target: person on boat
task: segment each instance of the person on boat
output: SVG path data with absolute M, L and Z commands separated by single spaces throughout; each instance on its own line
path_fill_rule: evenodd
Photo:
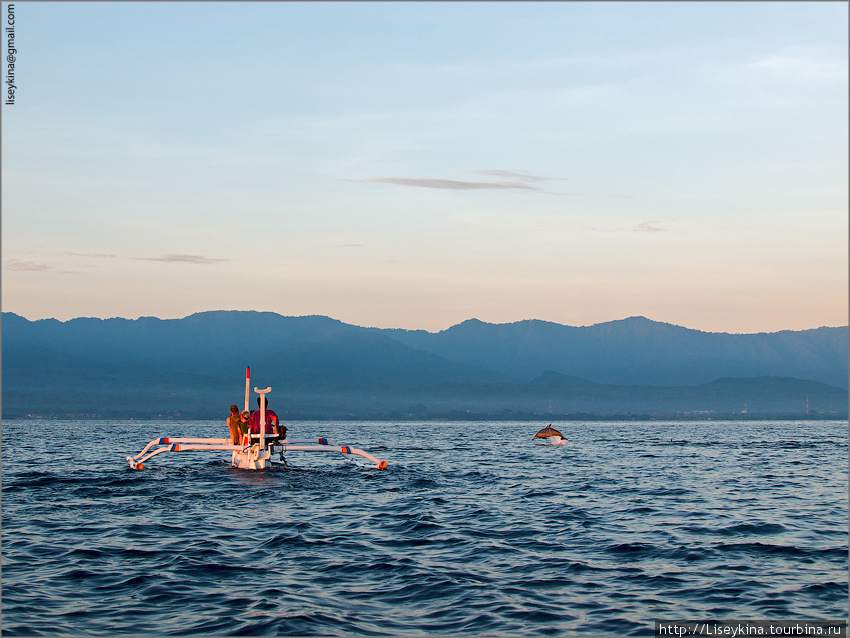
M 240 418 L 239 429 L 242 436 L 246 435 L 249 431 L 249 422 L 250 412 L 246 410 L 240 413 Z
M 265 427 L 264 431 L 267 439 L 280 440 L 285 438 L 287 428 L 279 426 L 279 419 L 275 412 L 268 408 L 268 399 L 264 397 L 265 405 Z M 260 434 L 260 410 L 251 411 L 249 419 L 249 428 L 252 433 L 256 434 Z M 257 397 L 258 409 L 260 405 L 260 397 Z
M 241 418 L 239 409 L 237 405 L 230 405 L 230 415 L 226 421 L 230 432 L 231 440 L 233 445 L 239 445 L 241 441 L 241 437 L 242 433 L 240 429 Z

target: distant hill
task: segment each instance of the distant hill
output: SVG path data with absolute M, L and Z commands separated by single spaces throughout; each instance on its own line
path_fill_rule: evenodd
M 472 319 L 438 333 L 397 330 L 391 332 L 402 343 L 460 362 L 480 366 L 528 381 L 548 369 L 602 383 L 646 385 L 673 385 L 706 383 L 720 377 L 787 376 L 813 380 L 843 388 L 848 387 L 848 329 L 824 327 L 812 330 L 749 334 L 708 333 L 653 321 L 640 316 L 584 327 L 574 327 L 536 320 L 504 324 L 490 324 Z
M 43 413 L 155 416 L 163 412 L 208 418 L 220 414 L 231 403 L 241 403 L 245 367 L 250 365 L 257 384 L 274 388 L 269 401 L 282 413 L 293 417 L 400 416 L 469 411 L 484 414 L 517 412 L 610 414 L 635 411 L 742 410 L 805 413 L 807 399 L 810 411 L 847 412 L 848 329 L 836 328 L 743 335 L 701 332 L 637 317 L 585 327 L 570 327 L 538 320 L 496 325 L 470 320 L 439 333 L 357 327 L 323 316 L 288 317 L 266 312 L 214 311 L 173 320 L 144 317 L 135 320 L 80 318 L 62 322 L 53 319 L 30 321 L 12 313 L 2 313 L 3 416 Z

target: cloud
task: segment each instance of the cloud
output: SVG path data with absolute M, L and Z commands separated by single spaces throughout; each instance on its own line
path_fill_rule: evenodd
M 540 190 L 535 187 L 524 183 L 508 181 L 490 182 L 477 182 L 427 178 L 413 178 L 384 177 L 351 181 L 371 183 L 386 183 L 404 186 L 450 190 L 484 190 L 488 189 L 501 190 L 507 189 L 530 190 Z
M 42 271 L 51 269 L 52 267 L 48 265 L 30 261 L 23 261 L 15 259 L 8 259 L 6 262 L 6 266 L 9 270 L 20 271 Z
M 69 251 L 65 251 L 58 254 L 75 257 L 96 258 L 101 258 L 116 259 L 121 257 L 115 254 L 93 253 L 78 253 Z
M 649 221 L 640 223 L 633 228 L 633 232 L 662 232 L 666 230 L 655 226 L 655 224 L 659 223 L 658 220 L 651 220 Z
M 770 73 L 787 80 L 822 81 L 834 81 L 842 78 L 846 79 L 847 68 L 846 53 L 835 48 L 823 46 L 811 47 L 791 46 L 751 63 L 750 67 L 756 70 Z
M 495 169 L 485 169 L 481 170 L 472 171 L 473 173 L 490 176 L 516 179 L 529 182 L 534 182 L 545 181 L 547 178 L 521 171 L 515 171 Z
M 179 254 L 170 254 L 157 257 L 148 257 L 140 258 L 141 260 L 171 263 L 211 264 L 228 261 L 230 259 L 218 258 L 207 258 L 199 255 Z
M 345 244 L 337 245 L 336 248 L 348 248 L 363 247 L 363 244 L 359 244 L 354 243 L 350 244 Z
M 108 259 L 124 259 L 148 261 L 155 261 L 169 263 L 179 263 L 212 264 L 231 260 L 222 258 L 208 258 L 200 255 L 182 254 L 169 254 L 157 257 L 125 257 L 120 255 L 103 253 L 81 253 L 65 251 L 58 254 L 76 257 Z

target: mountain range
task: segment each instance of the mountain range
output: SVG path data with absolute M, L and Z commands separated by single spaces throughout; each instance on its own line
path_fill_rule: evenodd
M 182 318 L 28 320 L 13 313 L 2 313 L 2 408 L 4 417 L 37 414 L 135 416 L 176 415 L 208 419 L 226 413 L 230 403 L 243 403 L 245 366 L 252 368 L 252 385 L 271 386 L 270 405 L 289 418 L 390 418 L 476 415 L 481 417 L 572 415 L 606 416 L 635 413 L 720 413 L 847 414 L 848 328 L 824 327 L 810 330 L 752 334 L 709 333 L 636 317 L 579 328 L 537 320 L 495 325 L 472 319 L 440 332 L 359 327 L 323 316 L 288 317 L 269 312 L 211 311 Z

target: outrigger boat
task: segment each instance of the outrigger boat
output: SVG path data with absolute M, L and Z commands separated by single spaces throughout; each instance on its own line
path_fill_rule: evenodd
M 270 387 L 261 390 L 256 386 L 253 391 L 260 395 L 260 433 L 253 433 L 249 430 L 242 438 L 240 445 L 234 445 L 231 438 L 176 438 L 168 437 L 155 439 L 146 445 L 143 450 L 134 456 L 125 457 L 131 469 L 144 469 L 144 462 L 155 456 L 164 452 L 205 451 L 231 451 L 231 463 L 233 467 L 244 469 L 263 469 L 274 454 L 278 454 L 281 462 L 286 463 L 284 454 L 290 452 L 332 452 L 363 457 L 374 463 L 376 469 L 385 469 L 388 462 L 379 460 L 365 451 L 346 445 L 339 445 L 325 438 L 299 440 L 277 439 L 271 438 L 267 443 L 265 429 L 265 395 L 271 391 Z M 246 370 L 245 411 L 249 408 L 250 367 Z

